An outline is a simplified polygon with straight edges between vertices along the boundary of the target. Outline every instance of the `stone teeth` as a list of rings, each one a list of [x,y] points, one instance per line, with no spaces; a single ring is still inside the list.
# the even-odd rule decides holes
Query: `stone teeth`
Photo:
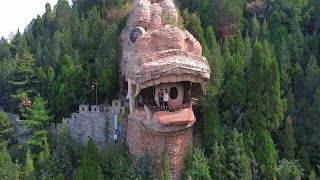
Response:
[[[141,86],[137,84],[136,83],[136,88],[135,97],[137,97],[141,91]]]
[[[153,116],[153,114],[151,110],[145,105],[144,106],[145,111],[146,115],[146,119],[149,120],[151,120]]]
[[[205,95],[206,92],[206,84],[207,83],[203,82],[201,83],[200,83],[202,90]]]
[[[130,79],[128,79],[128,93],[126,97],[126,99],[130,99],[131,94],[132,90],[132,84]]]

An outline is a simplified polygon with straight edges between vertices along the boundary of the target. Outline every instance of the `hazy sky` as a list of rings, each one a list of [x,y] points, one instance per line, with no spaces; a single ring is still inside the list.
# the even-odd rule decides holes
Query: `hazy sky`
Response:
[[[32,19],[37,17],[38,14],[41,15],[45,12],[45,5],[48,1],[50,3],[52,8],[56,3],[59,0],[0,0],[0,37],[4,36],[6,38],[10,37],[9,36],[10,32],[16,33],[17,29],[19,28],[22,33],[23,31],[27,25]]]

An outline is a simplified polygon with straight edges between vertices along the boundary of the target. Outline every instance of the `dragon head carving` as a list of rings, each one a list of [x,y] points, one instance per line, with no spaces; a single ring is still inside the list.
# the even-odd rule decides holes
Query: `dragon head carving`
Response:
[[[128,84],[128,92],[127,99],[130,99],[130,112],[133,113],[136,111],[136,97],[144,91],[148,94],[148,88],[150,93],[153,93],[153,100],[157,101],[157,94],[159,89],[170,89],[177,86],[179,95],[174,97],[170,96],[169,104],[175,100],[182,99],[185,97],[187,92],[190,87],[186,88],[185,84],[198,84],[204,92],[206,83],[209,78],[211,71],[206,58],[202,56],[202,48],[199,42],[187,31],[180,29],[176,26],[178,21],[178,16],[176,8],[172,0],[135,0],[133,9],[128,19],[126,26],[121,35],[123,54],[121,65],[121,72]],[[188,123],[192,117],[187,120],[180,123],[161,123],[158,116],[159,124],[168,125],[179,125]],[[170,115],[170,112],[166,113],[162,112],[160,114],[165,116]],[[177,105],[181,104],[184,102],[176,101]]]

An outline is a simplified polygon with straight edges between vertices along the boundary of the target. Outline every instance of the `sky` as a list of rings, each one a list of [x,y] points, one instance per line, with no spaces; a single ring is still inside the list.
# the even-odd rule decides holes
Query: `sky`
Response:
[[[24,30],[28,23],[30,23],[32,19],[37,17],[38,14],[42,16],[45,11],[45,5],[48,1],[51,5],[52,10],[55,4],[56,4],[58,0],[0,0],[0,39],[2,36],[9,39],[9,35],[11,32],[16,33],[19,27],[21,33]]]

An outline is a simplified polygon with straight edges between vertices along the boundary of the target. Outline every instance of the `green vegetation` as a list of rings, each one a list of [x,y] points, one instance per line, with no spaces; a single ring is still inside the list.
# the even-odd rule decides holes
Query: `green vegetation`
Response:
[[[85,151],[81,159],[79,172],[78,173],[76,177],[77,180],[88,180],[93,179],[102,180],[103,178],[102,171],[100,165],[100,158],[96,148],[92,139],[91,137],[88,141],[88,143]]]
[[[315,0],[288,0],[266,1],[232,0],[175,0],[179,13],[179,18],[177,26],[190,32],[203,46],[203,54],[207,59],[212,71],[211,78],[207,83],[207,93],[200,102],[202,109],[197,119],[200,141],[195,143],[201,147],[191,147],[185,160],[184,179],[319,179],[320,173],[320,47],[320,12],[319,2]],[[59,0],[56,6],[46,5],[44,14],[33,19],[23,32],[18,30],[10,40],[1,37],[0,45],[0,179],[102,179],[170,179],[170,163],[169,152],[164,151],[161,159],[161,174],[156,174],[152,166],[153,159],[147,152],[133,163],[125,145],[108,143],[98,151],[90,139],[86,148],[72,139],[68,127],[61,127],[59,134],[51,134],[48,130],[49,123],[58,122],[77,110],[79,104],[95,104],[95,93],[91,88],[92,82],[98,81],[98,103],[108,103],[119,95],[118,71],[121,54],[120,34],[132,5],[132,1],[120,0],[75,0],[71,6],[67,0]],[[22,114],[23,126],[29,130],[25,133],[26,143],[18,145],[13,134],[13,124],[5,112]],[[127,108],[118,121],[123,120],[129,113]],[[172,19],[161,17],[168,24],[175,24]]]

